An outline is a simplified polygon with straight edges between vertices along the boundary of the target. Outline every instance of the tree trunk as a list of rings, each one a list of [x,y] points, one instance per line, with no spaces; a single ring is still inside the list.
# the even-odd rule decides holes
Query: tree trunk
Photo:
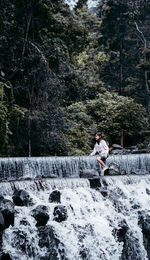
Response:
[[[122,128],[121,133],[120,144],[122,148],[124,145],[124,141],[123,130]]]
[[[31,120],[30,115],[29,113],[28,122],[28,156],[31,157]]]
[[[122,82],[123,84],[123,71],[122,58],[122,41],[121,39],[120,46],[120,90],[119,91],[121,96],[122,94],[122,90],[123,86]]]

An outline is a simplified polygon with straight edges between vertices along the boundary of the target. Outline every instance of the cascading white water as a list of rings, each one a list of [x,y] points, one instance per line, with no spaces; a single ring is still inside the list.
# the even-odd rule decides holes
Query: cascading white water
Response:
[[[13,260],[18,260],[21,254],[22,260],[36,260],[51,259],[79,260],[83,259],[90,260],[118,260],[123,259],[129,260],[133,259],[140,260],[147,260],[150,258],[144,245],[142,230],[138,223],[139,212],[145,212],[150,218],[150,176],[123,176],[105,177],[101,178],[101,187],[98,191],[90,188],[86,179],[80,180],[66,180],[45,180],[43,186],[45,190],[38,190],[37,186],[32,186],[30,181],[22,182],[17,181],[15,185],[19,188],[26,188],[33,200],[34,205],[27,207],[16,207],[15,221],[15,225],[6,229],[3,235],[3,251],[10,254]],[[35,220],[32,216],[32,209],[40,204],[47,206],[50,218],[46,226],[53,228],[57,242],[55,245],[57,248],[57,257],[53,258],[47,255],[48,247],[44,246],[40,246],[39,230],[35,225]],[[57,204],[48,202],[49,195],[53,189],[59,189],[61,193],[61,204],[67,207],[68,215],[67,220],[60,223],[54,221],[53,210]],[[119,238],[118,234],[122,227],[121,223],[125,223],[128,228],[125,237],[125,241]],[[11,199],[12,190],[6,198]],[[104,196],[102,192],[104,189],[107,195]],[[74,182],[74,187],[70,184]]]
[[[87,2],[89,10],[90,9],[98,7],[96,6],[102,1],[98,0],[89,0]],[[78,1],[79,0],[64,0],[64,2],[68,4],[71,10],[73,10]]]
[[[34,178],[38,176],[49,177],[79,177],[80,172],[84,169],[96,169],[100,172],[100,166],[95,157],[82,156],[78,157],[69,156],[67,157],[32,157],[26,158],[28,157],[16,158],[0,158],[0,180],[11,179],[19,179],[27,177]],[[136,155],[122,155],[109,156],[107,160],[107,166],[112,162],[116,162],[123,168],[126,170],[127,174],[131,173],[136,169],[143,171],[143,175],[145,171],[150,172],[150,154],[139,154],[141,155],[136,154]]]

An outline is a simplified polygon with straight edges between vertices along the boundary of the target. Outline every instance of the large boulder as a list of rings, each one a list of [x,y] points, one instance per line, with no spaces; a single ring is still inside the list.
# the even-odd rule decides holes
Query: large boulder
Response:
[[[65,206],[61,205],[57,206],[54,208],[53,216],[54,214],[54,220],[58,222],[61,222],[66,220],[68,216],[67,213],[67,208]]]
[[[48,210],[46,206],[44,205],[38,205],[32,212],[32,216],[34,217],[37,222],[36,226],[45,226],[47,223],[49,219]]]
[[[125,175],[126,173],[126,171],[118,164],[114,162],[113,162],[109,164],[109,173],[107,174],[112,175]]]
[[[83,169],[80,173],[80,178],[89,178],[98,177],[99,175],[98,171],[94,169]]]
[[[5,223],[6,228],[8,228],[11,224],[13,227],[14,223],[15,207],[14,203],[12,201],[5,199],[1,199],[0,202],[0,210],[3,215]]]
[[[53,203],[61,203],[61,197],[60,199],[61,195],[60,191],[56,190],[55,190],[50,194],[49,198],[49,202],[51,203],[55,202]]]
[[[21,189],[19,190],[16,189],[14,192],[13,197],[12,196],[13,202],[14,202],[16,206],[28,206],[32,205],[32,199],[30,197],[29,193],[26,191]]]

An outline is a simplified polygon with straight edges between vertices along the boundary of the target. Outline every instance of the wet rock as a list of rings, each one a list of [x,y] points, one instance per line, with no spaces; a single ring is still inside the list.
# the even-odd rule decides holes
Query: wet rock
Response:
[[[99,175],[98,171],[94,169],[83,169],[80,173],[80,178],[89,178],[98,177]]]
[[[138,148],[136,146],[136,148],[131,150],[131,153],[134,154],[138,154],[139,152]]]
[[[150,213],[149,213],[145,211],[141,211],[137,212],[139,213],[138,223],[142,230],[143,236],[143,240],[144,246],[147,252],[148,258],[149,260],[150,258]]]
[[[123,149],[122,146],[121,146],[117,144],[113,144],[112,147],[114,149],[122,150]]]
[[[2,253],[4,252],[0,253],[0,260],[12,260],[12,259],[8,253]]]
[[[108,191],[103,189],[101,189],[99,190],[103,197],[107,197],[108,195]]]
[[[32,201],[28,192],[24,190],[15,190],[14,193],[13,198],[12,196],[13,202],[14,202],[16,206],[28,206],[32,205]]]
[[[24,218],[20,220],[20,225],[29,226],[30,226],[30,224],[26,218]]]
[[[124,242],[125,240],[125,236],[129,228],[125,220],[121,221],[119,224],[119,228],[116,233],[117,233],[117,237],[119,242]]]
[[[94,188],[95,189],[101,187],[101,185],[100,178],[92,178],[94,179],[89,179],[90,184],[90,188]]]
[[[140,242],[137,238],[136,234],[131,230],[125,220],[124,220],[119,224],[119,228],[116,233],[119,242],[123,242],[123,247],[122,254],[120,259],[123,260],[130,260],[134,259],[139,260],[143,259],[143,256],[140,247]]]
[[[134,235],[134,232],[129,229],[126,233],[123,247],[122,256],[121,258],[122,260],[133,259],[139,260],[143,259],[143,252],[141,252],[141,247],[140,249],[141,245],[139,239],[138,240],[135,233]]]
[[[65,206],[61,205],[57,206],[54,208],[53,216],[54,214],[54,220],[58,222],[61,222],[66,220],[68,216],[67,213],[67,208]]]
[[[5,199],[1,199],[0,202],[0,210],[3,215],[6,228],[8,228],[11,224],[13,227],[14,223],[15,207],[14,203],[9,200]]]
[[[104,186],[106,189],[108,186],[107,180],[103,178],[104,179],[99,180],[101,181],[101,186]]]
[[[81,257],[81,259],[86,260],[90,259],[89,258],[89,250],[86,248],[82,248],[84,249],[80,250],[79,254]]]
[[[35,219],[37,222],[36,226],[45,226],[47,223],[49,219],[48,210],[46,206],[44,205],[38,205],[32,212],[33,215],[32,215]]]
[[[38,227],[39,245],[41,248],[46,247],[47,249],[47,251],[44,256],[39,259],[41,260],[67,260],[66,256],[65,255],[65,251],[63,243],[59,240],[57,235],[52,226],[48,225],[43,227]]]
[[[109,173],[107,174],[112,175],[125,175],[126,173],[126,171],[116,163],[115,162],[111,162],[113,163],[110,163],[109,168]]]
[[[125,193],[118,187],[114,188],[113,190],[109,190],[109,198],[112,202],[114,206],[116,209],[116,211],[120,213],[121,211],[121,213],[126,212],[126,214],[129,214],[127,207],[127,206],[124,202],[125,199],[127,199],[127,197]]]
[[[61,198],[60,200],[61,193],[59,192],[61,191],[55,190],[50,194],[49,198],[49,202],[52,203],[52,202],[61,203]]]
[[[150,190],[146,188],[146,192],[149,196],[150,194]]]
[[[27,181],[34,180],[30,177],[25,177],[24,180],[29,180]]]
[[[132,154],[137,154],[148,153],[149,151],[149,150],[145,148],[143,149],[136,149],[132,151]]]
[[[0,212],[0,231],[3,231],[6,227],[5,228],[5,223],[3,215],[1,211]]]
[[[133,170],[132,170],[131,174],[140,175],[145,175],[150,173],[146,170],[144,169],[135,169]]]
[[[136,209],[134,210],[140,209],[141,205],[137,203],[133,203],[132,208],[132,209]]]
[[[112,162],[111,164],[110,162],[109,169],[109,175],[119,175],[120,174],[119,169],[119,165],[116,163]]]
[[[117,149],[113,150],[112,150],[111,154],[114,155],[122,155],[123,154],[123,150]]]

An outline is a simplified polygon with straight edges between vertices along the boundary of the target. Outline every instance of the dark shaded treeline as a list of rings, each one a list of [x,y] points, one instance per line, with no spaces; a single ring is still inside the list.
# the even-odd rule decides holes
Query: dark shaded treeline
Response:
[[[143,0],[133,2],[128,0],[125,4],[122,0],[105,1],[103,5],[98,7],[96,16],[87,9],[87,1],[79,1],[73,14],[64,1],[44,0],[17,0],[6,1],[2,0],[0,6],[0,55],[1,59],[0,68],[1,72],[0,77],[0,156],[52,155],[87,154],[92,147],[92,138],[97,130],[103,131],[107,140],[110,144],[114,142],[120,142],[120,136],[123,132],[125,145],[132,145],[138,142],[142,146],[146,146],[149,141],[149,132],[148,119],[150,112],[150,92],[149,88],[150,54],[149,46],[150,38],[149,26],[150,20],[149,16],[150,6],[148,2]]]

